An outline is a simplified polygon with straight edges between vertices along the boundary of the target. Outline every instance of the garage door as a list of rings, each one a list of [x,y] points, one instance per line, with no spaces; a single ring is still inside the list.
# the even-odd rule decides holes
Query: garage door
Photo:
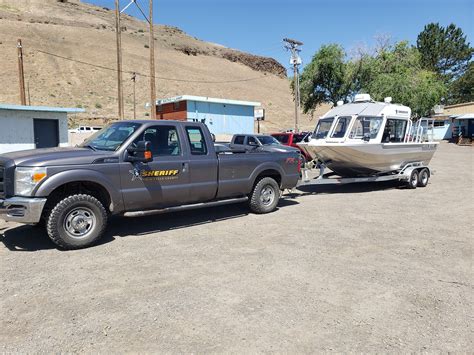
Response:
[[[59,135],[58,120],[48,119],[34,119],[34,139],[36,148],[42,148],[57,147],[59,144]]]

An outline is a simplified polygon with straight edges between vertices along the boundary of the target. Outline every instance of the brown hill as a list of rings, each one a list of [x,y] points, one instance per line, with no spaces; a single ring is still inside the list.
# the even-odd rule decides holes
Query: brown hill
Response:
[[[16,39],[22,38],[25,56],[25,74],[32,105],[42,105],[84,107],[87,112],[74,118],[76,123],[92,119],[113,119],[117,118],[116,81],[116,54],[114,24],[114,11],[86,4],[76,0],[0,0],[0,80],[3,84],[0,93],[0,103],[19,103],[17,68]],[[266,131],[291,128],[293,124],[293,103],[285,68],[274,59],[257,56],[199,40],[174,27],[157,25],[155,31],[157,98],[164,98],[183,94],[258,101],[266,108],[267,119],[262,127]],[[124,77],[125,114],[130,118],[133,114],[133,88],[130,72],[137,72],[137,107],[138,117],[143,118],[146,114],[144,103],[148,101],[148,35],[145,23],[124,14],[122,20],[123,70],[127,72]],[[314,121],[305,116],[301,119],[303,128],[310,129],[314,128]]]

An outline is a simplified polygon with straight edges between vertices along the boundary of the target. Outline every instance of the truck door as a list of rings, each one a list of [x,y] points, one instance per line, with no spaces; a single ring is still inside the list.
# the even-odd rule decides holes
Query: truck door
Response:
[[[178,126],[171,125],[157,125],[146,128],[142,135],[135,139],[134,143],[143,140],[151,142],[151,148],[153,156],[153,161],[145,164],[125,162],[121,164],[121,177],[124,202],[127,210],[137,210],[164,207],[188,203],[190,199],[189,190],[189,163],[187,155],[183,147],[184,142],[180,140]]]
[[[209,134],[205,134],[199,125],[190,124],[185,126],[185,132],[190,154],[189,164],[190,184],[190,198],[192,202],[203,202],[214,199],[216,195],[218,182],[217,183],[218,166],[217,157],[214,153],[214,149],[210,150],[207,144],[212,144],[210,138]]]

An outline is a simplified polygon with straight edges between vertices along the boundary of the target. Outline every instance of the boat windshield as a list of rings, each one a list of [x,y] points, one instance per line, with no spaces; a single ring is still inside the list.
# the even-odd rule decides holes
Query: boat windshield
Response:
[[[85,147],[93,150],[116,151],[142,124],[131,122],[116,122],[118,123],[113,123],[105,127],[101,130],[97,132],[83,142],[79,147]]]
[[[312,136],[313,139],[322,139],[326,138],[328,134],[334,120],[334,117],[330,117],[332,118],[328,118],[320,119]]]
[[[358,117],[354,123],[349,138],[354,139],[362,139],[369,134],[370,139],[375,139],[381,127],[382,121],[382,117]]]
[[[339,117],[337,120],[335,127],[331,134],[331,138],[343,138],[345,135],[350,122],[352,118],[350,117]]]

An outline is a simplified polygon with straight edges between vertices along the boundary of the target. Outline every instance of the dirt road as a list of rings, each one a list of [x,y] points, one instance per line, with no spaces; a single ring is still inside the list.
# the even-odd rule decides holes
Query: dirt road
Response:
[[[28,226],[0,223],[0,352],[114,352],[121,351],[200,352],[283,352],[350,351],[363,352],[386,351],[468,351],[473,349],[473,284],[472,261],[474,207],[473,196],[473,148],[442,144],[432,163],[436,172],[427,188],[413,190],[399,189],[390,184],[303,189],[293,198],[285,198],[277,212],[267,215],[252,215],[241,205],[141,218],[114,219],[103,243],[93,248],[65,252],[56,249],[42,230]]]

